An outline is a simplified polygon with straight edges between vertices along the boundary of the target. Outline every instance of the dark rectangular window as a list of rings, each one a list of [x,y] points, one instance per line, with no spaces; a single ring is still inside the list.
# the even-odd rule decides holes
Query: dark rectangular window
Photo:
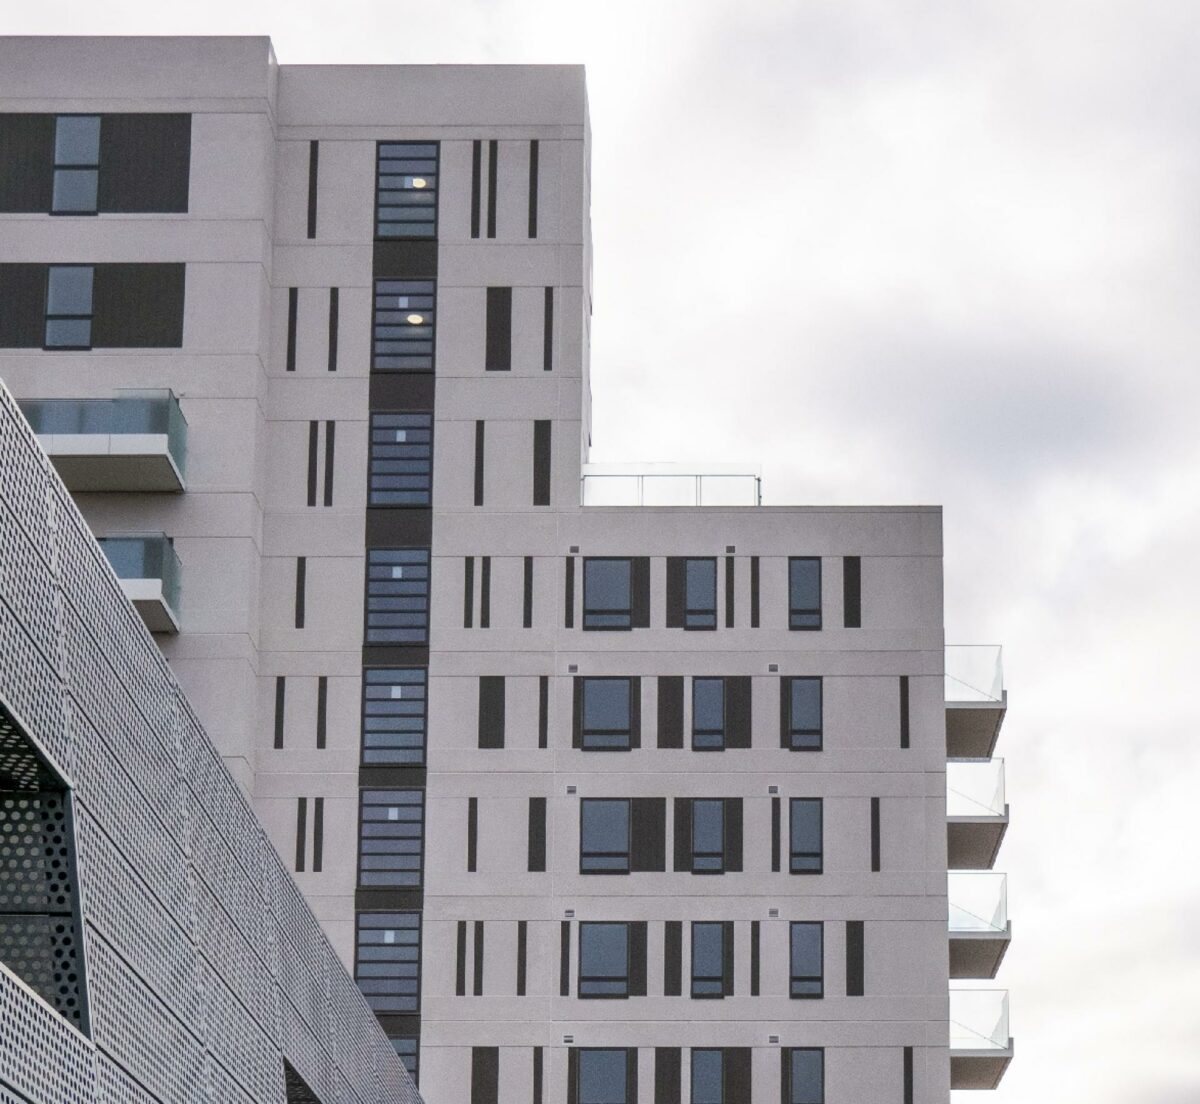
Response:
[[[474,467],[473,504],[478,507],[484,505],[484,467],[485,445],[485,422],[478,419],[475,423]]]
[[[182,213],[188,210],[191,132],[191,114],[139,113],[102,115],[99,193],[99,211],[115,213]]]
[[[578,994],[579,998],[624,998],[630,996],[630,924],[623,922],[580,922],[579,927],[579,969]]]
[[[436,312],[436,283],[431,280],[376,279],[374,284],[373,349],[372,370],[378,372],[432,372],[434,367]]]
[[[359,885],[363,887],[419,887],[422,879],[423,830],[423,790],[373,790],[367,789],[361,795],[359,873]]]
[[[721,678],[694,678],[692,682],[692,750],[725,750],[725,680]]]
[[[315,140],[310,140],[309,147],[308,189],[307,204],[307,224],[306,233],[308,239],[315,239],[317,226],[318,180],[319,170],[319,142]]]
[[[631,799],[632,821],[632,846],[630,868],[632,872],[663,872],[666,868],[665,848],[666,838],[666,798],[638,797]]]
[[[640,679],[624,677],[583,677],[575,679],[575,746],[592,751],[627,750],[640,745],[639,701]]]
[[[478,746],[482,749],[503,749],[505,740],[505,676],[479,676],[478,722]]]
[[[328,676],[319,676],[317,688],[316,737],[316,749],[322,749],[326,748],[328,689]]]
[[[467,923],[464,919],[457,922],[456,945],[456,996],[466,996],[466,959],[467,937]]]
[[[306,587],[306,557],[298,557],[296,563],[295,586],[294,621],[295,628],[300,629],[304,628],[305,622]]]
[[[497,202],[499,146],[498,140],[491,140],[488,144],[488,187],[487,210],[487,238],[496,238],[497,222]]]
[[[717,626],[717,571],[715,558],[695,558],[669,557],[667,563],[666,626],[671,628],[675,627],[696,630],[715,630]]]
[[[622,874],[631,872],[631,799],[596,799],[581,799],[580,870],[581,874]]]
[[[532,239],[538,237],[538,196],[539,174],[539,142],[536,138],[530,141],[529,158],[528,227],[528,237]]]
[[[906,1045],[903,1049],[903,1104],[914,1104],[914,1095],[915,1091],[914,1080],[914,1048]]]
[[[516,996],[522,996],[526,995],[527,967],[527,921],[518,921],[517,942]]]
[[[470,1104],[499,1104],[498,1084],[499,1047],[472,1047]]]
[[[789,574],[789,628],[793,630],[819,630],[821,626],[821,560],[815,557],[791,557],[788,562]]]
[[[843,596],[844,628],[861,628],[861,558],[856,556],[843,557]]]
[[[539,676],[538,727],[538,749],[548,749],[549,703],[549,676]]]
[[[322,871],[323,857],[324,811],[324,797],[315,797],[314,802],[313,851],[312,871],[316,873]]]
[[[115,263],[95,265],[92,348],[178,348],[182,346],[184,313],[186,265],[180,263]]]
[[[554,302],[554,287],[544,287],[543,347],[543,371],[552,371],[553,367]]]
[[[821,677],[786,677],[781,680],[781,746],[793,750],[821,750],[823,738],[823,690]]]
[[[569,629],[573,627],[574,617],[574,590],[575,568],[574,557],[568,555],[565,559],[564,570],[564,627]]]
[[[319,422],[315,420],[310,420],[309,425],[307,462],[307,491],[306,502],[307,506],[312,507],[316,505],[318,474],[318,463],[317,459],[319,435]]]
[[[296,368],[296,352],[298,317],[298,288],[288,288],[287,338],[286,343],[286,358],[285,367],[287,372],[294,372]]]
[[[721,799],[692,799],[691,852],[691,873],[723,873],[725,856],[725,801]]]
[[[336,422],[328,419],[325,424],[326,432],[325,442],[324,477],[325,483],[323,500],[325,507],[333,506],[334,480],[335,440],[335,432]]]
[[[297,801],[297,814],[295,840],[295,871],[304,872],[306,865],[307,824],[307,798],[301,796]]]
[[[573,1082],[569,1087],[568,1104],[637,1104],[637,1052],[636,1048],[622,1049],[603,1049],[581,1048],[570,1052],[573,1061],[569,1061]]]
[[[583,626],[585,630],[624,630],[648,626],[649,594],[648,560],[644,558],[586,557],[584,561],[584,601]]]
[[[51,213],[84,215],[98,212],[101,116],[65,115],[56,118],[53,183]]]
[[[357,917],[355,978],[370,1007],[377,1013],[414,1013],[420,1010],[420,992],[419,988],[421,943],[420,914],[415,912],[395,913],[360,912]]]
[[[534,558],[530,556],[525,556],[523,562],[523,628],[531,628],[533,621],[533,588]]]
[[[548,420],[536,420],[534,424],[533,457],[533,506],[550,506],[551,486],[552,443],[552,422]]]
[[[481,140],[474,140],[472,146],[471,212],[471,225],[470,236],[477,239],[480,235],[482,176],[482,144]]]
[[[664,996],[680,996],[682,991],[682,921],[666,921],[664,927]]]
[[[692,1048],[691,1053],[691,1104],[727,1104],[724,1089],[724,1055],[722,1049],[708,1048]]]
[[[484,952],[485,930],[483,921],[474,921],[473,972],[473,995],[478,996],[483,995],[484,970]]]
[[[779,872],[781,868],[781,799],[774,796],[771,800],[771,872]]]
[[[512,287],[487,287],[486,292],[486,321],[485,370],[490,371],[511,371],[512,323]]]
[[[371,644],[425,644],[428,638],[429,608],[429,549],[369,549],[367,567],[366,643]]]
[[[335,373],[337,369],[338,349],[339,317],[339,291],[338,287],[332,287],[329,293],[328,344],[327,370]]]
[[[910,748],[910,693],[909,676],[899,676],[900,731],[900,748],[905,749]]]
[[[93,343],[94,267],[90,265],[50,265],[47,270],[47,281],[44,338],[43,345],[44,349],[81,350],[91,349]]]
[[[679,676],[659,676],[657,683],[658,698],[657,713],[657,747],[662,748],[683,748],[684,710],[684,679]]]
[[[756,920],[751,922],[750,961],[750,996],[760,996],[761,935],[760,930],[760,922]]]
[[[820,1048],[783,1048],[781,1052],[782,1066],[783,1104],[825,1104],[824,1079],[824,1050]]]
[[[654,1104],[681,1104],[681,1050],[677,1047],[656,1047],[654,1061],[655,1079]]]
[[[415,1036],[400,1036],[388,1038],[395,1052],[415,1085],[419,1087],[419,1039]]]
[[[794,874],[819,874],[823,872],[823,801],[819,798],[791,798],[790,803],[790,850],[789,871]]]
[[[675,803],[675,871],[699,874],[719,874],[742,871],[743,834],[742,804],[740,798],[676,798]]]
[[[528,841],[527,868],[529,872],[546,872],[547,823],[547,799],[543,797],[530,797],[528,807]]]
[[[865,926],[863,921],[847,921],[845,933],[846,945],[846,996],[864,996],[864,938]]]
[[[480,628],[490,628],[490,598],[491,556],[482,556],[481,561],[480,592]]]
[[[377,146],[377,178],[375,238],[380,239],[411,238],[435,238],[437,233],[437,208],[439,143],[403,142],[380,142]]]
[[[728,554],[725,558],[725,624],[727,628],[733,628],[735,623],[735,563],[734,556]]]
[[[0,174],[0,213],[44,213],[51,210],[53,194],[56,134],[56,118],[53,114],[11,113],[0,113],[0,161],[5,168]]]
[[[285,676],[276,676],[275,687],[274,734],[274,747],[281,750],[284,746],[285,704],[286,686]]]
[[[478,799],[471,796],[468,800],[467,821],[467,872],[472,873],[477,872],[478,830]]]
[[[818,999],[823,997],[823,922],[793,922],[790,926],[790,996],[796,999]]]
[[[696,999],[722,998],[733,993],[733,971],[732,948],[733,926],[731,922],[694,921],[691,925],[691,998]]]
[[[533,1085],[533,1093],[532,1104],[543,1104],[544,1098],[544,1051],[542,1046],[533,1047],[533,1071],[532,1075]]]
[[[755,556],[751,558],[750,568],[751,588],[751,628],[758,628],[760,624],[760,576],[759,557]]]
[[[424,766],[427,724],[427,671],[422,668],[364,668],[363,675],[362,739],[362,761],[364,765],[387,765]]]
[[[565,997],[570,995],[570,963],[571,923],[568,919],[560,922],[560,995]]]
[[[871,872],[879,872],[881,868],[881,831],[880,798],[872,796],[870,805],[871,827]]]

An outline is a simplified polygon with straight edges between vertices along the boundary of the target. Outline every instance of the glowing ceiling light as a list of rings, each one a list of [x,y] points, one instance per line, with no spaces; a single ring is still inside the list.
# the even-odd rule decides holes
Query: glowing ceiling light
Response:
[[[427,181],[425,178],[417,177],[411,179],[411,185],[413,188],[420,189],[427,187]]]
[[[423,316],[416,313],[408,314],[405,321],[412,325],[420,325],[425,321]]]

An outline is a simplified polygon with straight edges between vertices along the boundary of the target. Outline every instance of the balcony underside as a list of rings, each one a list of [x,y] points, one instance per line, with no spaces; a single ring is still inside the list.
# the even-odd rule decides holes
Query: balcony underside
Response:
[[[988,758],[992,756],[1006,712],[1007,691],[1000,701],[946,701],[946,738],[948,758]]]
[[[69,490],[76,492],[158,492],[177,493],[184,490],[184,479],[168,448],[168,437],[164,434],[52,434],[40,436],[39,440]]]
[[[950,932],[949,949],[949,975],[951,979],[990,979],[995,977],[1011,941],[1011,923],[1004,931]]]
[[[126,596],[133,604],[151,632],[155,633],[178,634],[180,626],[176,614],[165,599],[161,579],[147,578],[143,579],[121,579],[120,583]]]
[[[947,818],[948,868],[952,870],[987,870],[993,867],[1009,822],[1007,805],[1003,816],[952,816]]]
[[[1005,1049],[963,1050],[952,1048],[950,1056],[951,1072],[951,1088],[957,1090],[988,1090],[997,1088],[1013,1056],[1012,1039]]]

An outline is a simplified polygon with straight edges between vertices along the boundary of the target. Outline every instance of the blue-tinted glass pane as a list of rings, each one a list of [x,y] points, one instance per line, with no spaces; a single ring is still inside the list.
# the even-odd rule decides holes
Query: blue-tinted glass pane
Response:
[[[626,924],[599,924],[585,923],[580,925],[580,971],[583,976],[596,978],[625,979],[628,973],[628,929]]]
[[[579,1054],[579,1104],[627,1104],[627,1055],[625,1050],[582,1050]]]
[[[629,848],[629,803],[625,800],[601,800],[590,799],[582,801],[581,818],[581,833],[584,852],[617,853],[627,855]]]
[[[372,1009],[378,1012],[415,1012],[419,1010],[420,913],[359,913],[355,973],[358,984]]]
[[[794,851],[820,852],[822,844],[821,832],[822,826],[822,813],[820,801],[813,799],[794,799],[791,803],[791,844]]]
[[[693,628],[716,628],[716,562],[711,559],[688,559],[685,566],[686,590],[686,626]]]
[[[791,1054],[791,1104],[824,1104],[823,1078],[823,1051],[816,1049],[794,1049]]]
[[[64,315],[87,316],[92,313],[93,268],[87,265],[77,266],[53,266],[49,267],[47,303],[46,314],[51,315]]]
[[[821,922],[799,922],[791,924],[791,996],[820,996],[822,991],[823,961],[823,935]]]
[[[692,924],[692,937],[693,941],[692,952],[693,972],[696,977],[721,977],[723,970],[723,924],[706,922]]]
[[[88,347],[91,343],[91,319],[51,319],[46,321],[44,344],[47,348],[63,347],[68,348]]]
[[[724,845],[723,818],[724,802],[719,799],[700,799],[693,802],[693,847],[696,852],[722,853]]]
[[[584,683],[584,711],[583,722],[586,730],[594,730],[627,732],[629,727],[630,709],[630,685],[627,679],[587,679]]]
[[[397,1037],[390,1040],[396,1053],[415,1084],[419,1086],[419,1071],[418,1061],[419,1053],[417,1037]]]
[[[99,153],[100,121],[99,116],[59,116],[56,122],[55,161],[57,165],[98,165]]]
[[[698,678],[693,680],[693,745],[698,748],[723,748],[724,724],[724,680],[719,678]]]
[[[97,195],[98,173],[92,169],[60,169],[55,171],[53,182],[52,211],[59,213],[73,212],[94,213],[97,208]]]
[[[631,613],[631,562],[626,559],[606,560],[584,559],[584,601],[585,627],[599,628],[612,627],[628,627]]]
[[[822,726],[822,684],[820,678],[792,678],[790,686],[790,726],[792,733],[820,734]]]
[[[790,627],[794,629],[821,628],[821,593],[820,560],[816,558],[794,558],[789,561],[789,581]]]
[[[692,1050],[692,1074],[691,1097],[692,1104],[724,1104],[723,1083],[723,1054],[721,1050],[706,1049],[704,1050]]]

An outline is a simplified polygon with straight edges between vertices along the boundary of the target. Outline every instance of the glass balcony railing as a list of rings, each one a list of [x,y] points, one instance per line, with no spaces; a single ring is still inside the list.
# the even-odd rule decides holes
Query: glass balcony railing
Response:
[[[948,876],[949,926],[950,933],[1006,933],[1008,924],[1007,905],[1007,877],[1004,873],[951,871]]]
[[[38,436],[101,435],[105,436],[154,435],[167,437],[168,450],[181,476],[186,472],[187,423],[174,392],[163,390],[121,390],[111,399],[60,399],[22,400],[18,405]]]
[[[1003,703],[1004,689],[1001,645],[948,645],[945,649],[945,701],[957,703]]]
[[[761,473],[757,468],[744,466],[664,464],[606,465],[584,465],[582,476],[581,501],[584,506],[681,506],[685,507],[742,506],[761,506]]]
[[[950,1050],[985,1051],[993,1050],[1000,1051],[1007,1050],[1011,1043],[1009,1016],[1009,993],[1005,990],[950,989]]]
[[[161,581],[163,600],[174,613],[178,614],[180,569],[179,560],[171,543],[164,534],[148,534],[98,538],[98,543],[119,579],[126,580],[156,579]]]
[[[959,816],[972,817],[1005,816],[1006,805],[1004,759],[954,759],[947,763],[947,815],[951,817]]]

